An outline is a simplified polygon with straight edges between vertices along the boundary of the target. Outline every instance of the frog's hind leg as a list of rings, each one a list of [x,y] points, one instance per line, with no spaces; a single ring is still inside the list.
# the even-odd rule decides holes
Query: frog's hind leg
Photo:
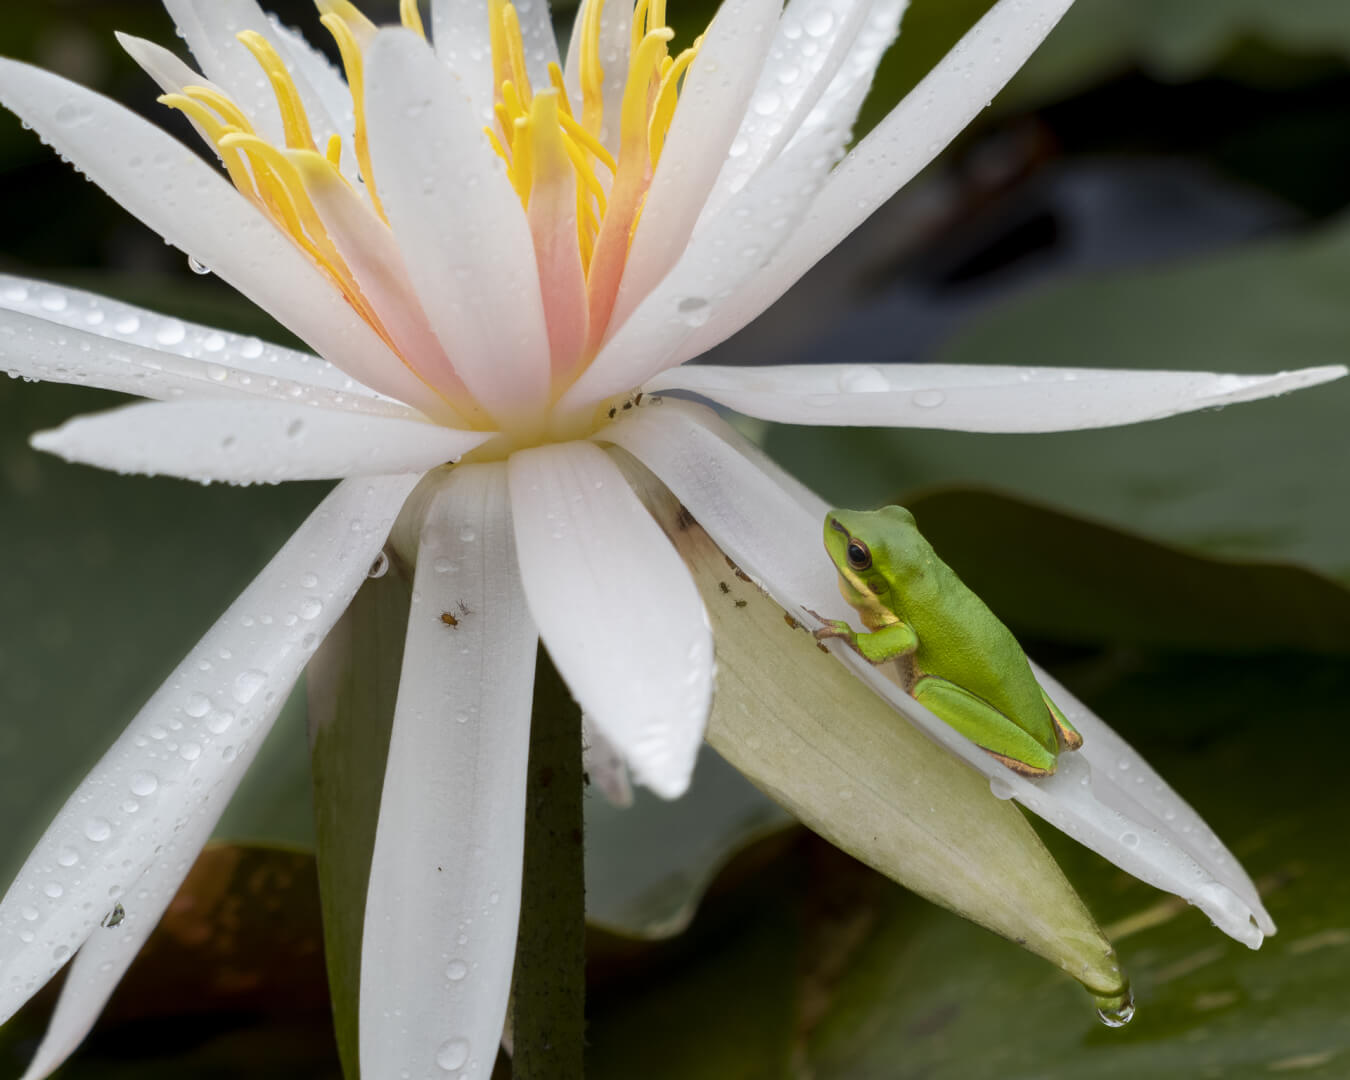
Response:
[[[1055,771],[1056,755],[1044,747],[1033,737],[985,700],[947,680],[931,675],[924,675],[915,682],[912,696],[950,726],[1019,774],[1030,777],[1047,776]]]
[[[1041,696],[1052,718],[1061,748],[1070,751],[1079,749],[1083,743],[1082,736],[1071,724],[1041,687]]]

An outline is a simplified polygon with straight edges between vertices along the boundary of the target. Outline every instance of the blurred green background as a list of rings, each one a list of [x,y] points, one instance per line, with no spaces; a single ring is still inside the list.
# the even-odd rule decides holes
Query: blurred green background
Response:
[[[624,815],[591,800],[589,875],[593,918],[590,1074],[598,1078],[949,1078],[1350,1076],[1350,874],[1343,832],[1350,804],[1339,751],[1347,749],[1350,635],[1349,387],[1339,384],[1290,397],[1123,429],[1042,437],[746,425],[782,463],[835,502],[860,506],[904,499],[940,550],[1050,667],[1145,754],[1225,837],[1259,882],[1282,932],[1254,954],[1057,834],[1045,837],[1115,940],[1138,989],[1138,1018],[1121,1032],[1100,1027],[1076,985],[1016,948],[919,901],[787,824],[731,770],[705,760],[692,796],[671,807],[646,798]],[[759,321],[713,353],[717,362],[970,362],[1262,371],[1350,360],[1350,7],[1341,0],[1080,0],[1037,57],[964,138]],[[52,813],[163,676],[323,494],[316,484],[239,490],[108,475],[31,453],[31,432],[115,403],[109,394],[3,380],[0,399],[0,875],[10,876]],[[68,1077],[338,1076],[323,983],[302,706],[294,700],[187,888],[191,904],[151,944]],[[131,219],[7,117],[0,117],[0,271],[79,285],[191,319],[284,340],[281,330]],[[114,28],[181,46],[155,3],[48,0],[5,11],[0,50],[88,83],[191,138],[111,38]],[[989,4],[983,0],[914,0],[863,118],[874,123]],[[0,1033],[0,1072],[19,1074],[40,1032],[48,994]],[[673,1],[670,18],[685,33],[707,21],[708,0]],[[290,1],[272,9],[321,40],[313,10]],[[365,9],[387,20],[397,6],[384,0]]]

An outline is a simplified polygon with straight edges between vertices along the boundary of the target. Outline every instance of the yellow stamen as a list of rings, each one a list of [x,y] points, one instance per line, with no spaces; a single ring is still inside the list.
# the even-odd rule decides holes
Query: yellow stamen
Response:
[[[260,201],[247,167],[238,151],[219,145],[225,136],[240,131],[236,126],[224,122],[203,104],[183,94],[165,94],[157,99],[160,103],[183,113],[196,122],[206,133],[209,140],[217,146],[230,179],[239,190],[256,201]]]
[[[370,155],[364,101],[364,80],[363,57],[351,21],[332,11],[321,16],[320,22],[328,29],[338,47],[353,101],[355,121],[354,139],[358,168],[375,211],[384,222],[388,223],[378,196]],[[321,4],[337,7],[340,0],[321,0]]]
[[[653,169],[659,161],[665,138],[673,121],[678,98],[678,85],[685,72],[700,50],[703,38],[699,36],[691,47],[684,50],[671,62],[664,64],[660,87],[652,107],[648,130],[649,148]]]
[[[584,0],[586,6],[580,30],[579,74],[583,100],[583,124],[592,133],[599,135],[603,122],[603,105],[604,71],[599,59],[601,22],[601,15],[605,0]]]
[[[321,14],[321,23],[324,16],[332,15],[341,20],[351,31],[357,44],[363,48],[367,47],[378,31],[378,27],[372,22],[353,4],[347,0],[315,0],[316,6]]]
[[[518,15],[513,4],[506,3],[502,12],[503,33],[511,77],[525,105],[530,105],[533,95],[525,63],[524,50]]]
[[[649,7],[649,0],[637,0],[633,15],[631,27],[630,57],[636,54],[642,39],[647,31],[647,15]]]
[[[280,110],[287,147],[294,149],[316,149],[303,103],[293,80],[280,57],[268,41],[255,31],[245,31],[238,34],[237,38],[253,55],[269,79]]]
[[[330,165],[336,170],[340,169],[341,160],[342,144],[341,136],[335,133],[329,137],[325,156]]]
[[[418,6],[417,0],[400,0],[400,17],[402,25],[406,28],[418,34],[422,39],[426,40],[425,30]]]
[[[189,98],[213,109],[228,124],[248,134],[255,134],[254,130],[247,116],[225,95],[211,88],[198,86],[184,87],[183,94]]]

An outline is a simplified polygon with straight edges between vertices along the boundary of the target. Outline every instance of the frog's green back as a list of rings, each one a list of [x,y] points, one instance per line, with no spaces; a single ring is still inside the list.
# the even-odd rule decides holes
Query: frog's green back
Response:
[[[910,512],[893,505],[876,511],[832,511],[831,515],[852,534],[869,544],[874,567],[890,586],[890,594],[876,597],[914,630],[920,644],[913,657],[917,674],[937,675],[982,698],[1028,733],[1052,755],[1059,749],[1055,725],[1027,659],[1015,637],[937,554],[919,531]]]

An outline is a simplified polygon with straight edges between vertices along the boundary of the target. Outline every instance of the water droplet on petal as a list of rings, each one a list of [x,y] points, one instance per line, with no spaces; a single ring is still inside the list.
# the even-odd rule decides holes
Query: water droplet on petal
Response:
[[[467,964],[460,960],[453,960],[447,965],[446,972],[446,977],[452,981],[459,981],[465,978],[468,972]]]
[[[934,390],[923,390],[916,392],[913,396],[913,403],[919,408],[937,408],[946,402],[946,396],[942,391]]]
[[[444,1070],[449,1071],[460,1068],[467,1062],[469,1054],[469,1044],[467,1040],[460,1038],[448,1040],[441,1044],[437,1051],[435,1060],[437,1065]]]
[[[372,564],[368,572],[368,578],[375,579],[382,578],[389,571],[389,559],[387,554],[382,550]]]
[[[186,714],[193,718],[202,718],[210,711],[211,705],[210,699],[201,693],[194,693],[188,699],[184,707]]]
[[[211,273],[210,268],[189,254],[188,261],[189,268],[192,272],[199,275],[206,275]]]
[[[249,669],[238,675],[235,680],[233,690],[233,697],[241,704],[247,704],[264,684],[266,680],[266,673],[256,669]]]
[[[150,795],[158,788],[158,778],[151,772],[137,772],[131,777],[130,788],[133,794],[142,797]]]
[[[87,838],[93,842],[101,842],[107,840],[112,832],[111,823],[102,817],[96,817],[88,820],[85,825],[84,831]]]

